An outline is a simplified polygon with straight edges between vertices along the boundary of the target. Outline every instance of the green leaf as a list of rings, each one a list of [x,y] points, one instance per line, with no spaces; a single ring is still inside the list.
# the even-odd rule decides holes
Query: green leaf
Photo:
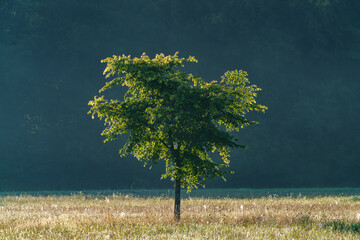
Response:
[[[246,72],[241,70],[227,71],[219,82],[215,81],[208,83],[204,80],[182,72],[178,69],[184,67],[183,62],[198,62],[192,55],[186,59],[178,57],[178,53],[167,56],[160,54],[151,59],[144,53],[140,58],[133,58],[124,55],[107,58],[101,61],[107,64],[103,74],[108,78],[113,77],[99,90],[102,92],[115,86],[120,85],[127,88],[123,100],[114,99],[106,100],[104,96],[99,97],[95,96],[89,103],[90,109],[89,113],[92,117],[96,116],[105,122],[105,128],[101,134],[106,137],[105,141],[115,140],[119,135],[128,134],[127,140],[118,153],[122,156],[133,155],[150,168],[161,160],[165,162],[166,168],[162,178],[180,178],[182,187],[187,187],[188,191],[204,185],[205,179],[219,177],[225,180],[225,174],[234,173],[223,169],[229,167],[230,150],[238,148],[246,149],[247,146],[238,144],[236,139],[231,133],[256,122],[247,120],[244,115],[250,111],[266,112],[267,107],[256,103],[255,99],[260,88],[254,85],[250,85]],[[222,164],[214,162],[212,158],[214,154],[218,154],[223,160]]]

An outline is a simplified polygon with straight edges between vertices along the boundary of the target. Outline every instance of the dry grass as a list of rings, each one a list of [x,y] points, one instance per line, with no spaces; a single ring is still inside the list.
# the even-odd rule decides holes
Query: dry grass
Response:
[[[173,200],[169,198],[137,198],[115,195],[107,197],[97,196],[73,195],[75,196],[60,196],[37,197],[25,196],[0,198],[0,239],[360,239],[360,235],[356,228],[360,225],[360,202],[356,198],[346,197],[293,198],[230,199],[209,199],[203,198],[183,199],[182,204],[182,219],[180,223],[173,222]],[[337,223],[346,227],[334,228]]]

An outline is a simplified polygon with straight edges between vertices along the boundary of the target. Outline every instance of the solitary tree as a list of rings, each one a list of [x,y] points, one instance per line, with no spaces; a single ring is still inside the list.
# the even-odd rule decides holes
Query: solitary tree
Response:
[[[123,156],[131,154],[146,165],[152,166],[160,160],[165,160],[166,170],[161,178],[171,178],[175,186],[175,202],[174,211],[175,219],[180,220],[180,187],[186,187],[190,191],[200,185],[204,186],[204,181],[206,177],[213,179],[218,176],[224,179],[225,173],[233,173],[222,168],[229,167],[229,154],[231,149],[246,148],[246,146],[238,144],[236,139],[230,132],[237,131],[241,128],[256,123],[245,118],[246,113],[253,110],[264,112],[266,107],[255,103],[255,98],[259,89],[254,85],[250,85],[245,71],[238,70],[226,72],[219,82],[213,81],[208,83],[202,79],[180,71],[179,67],[184,67],[183,62],[198,62],[193,56],[186,59],[178,57],[178,53],[172,56],[156,55],[155,59],[150,59],[145,53],[139,58],[133,58],[124,55],[107,58],[101,61],[107,63],[104,74],[108,78],[113,77],[98,92],[102,92],[116,85],[127,86],[127,91],[122,100],[115,99],[107,100],[103,96],[99,97],[95,96],[89,103],[91,107],[89,113],[105,120],[105,128],[102,134],[106,136],[106,141],[115,140],[119,135],[128,134],[127,140],[120,150],[120,155]],[[215,152],[221,156],[223,163],[218,163],[212,159]]]

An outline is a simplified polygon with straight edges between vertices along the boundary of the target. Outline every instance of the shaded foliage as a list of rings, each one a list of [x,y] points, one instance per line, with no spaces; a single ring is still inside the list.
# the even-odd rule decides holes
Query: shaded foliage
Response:
[[[1,153],[0,170],[0,190],[99,188],[142,187],[165,186],[147,172],[126,159],[120,160],[115,152],[116,144],[99,146],[98,125],[86,117],[87,102],[93,92],[100,87],[101,69],[100,59],[117,52],[136,55],[146,52],[151,55],[157,52],[172,53],[179,49],[182,55],[195,54],[203,64],[189,67],[189,71],[210,81],[228,70],[240,67],[246,70],[264,90],[258,101],[266,102],[271,110],[266,116],[259,116],[261,125],[256,128],[243,131],[237,138],[251,147],[247,152],[234,152],[232,169],[238,173],[230,177],[227,184],[218,186],[276,187],[285,186],[357,186],[360,180],[359,145],[359,97],[360,23],[360,2],[355,0],[257,1],[193,1],[165,0],[143,1],[85,1],[1,0],[0,5],[0,78],[1,82],[0,109],[0,149]],[[111,91],[115,97],[123,92]],[[159,173],[161,168],[155,168]]]

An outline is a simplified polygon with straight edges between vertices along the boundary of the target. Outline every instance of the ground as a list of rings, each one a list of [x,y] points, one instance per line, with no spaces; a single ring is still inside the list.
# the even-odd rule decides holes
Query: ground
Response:
[[[13,196],[4,196],[0,198],[0,239],[360,239],[360,197],[356,196],[330,197],[281,197],[273,196],[258,198],[187,198],[182,200],[182,214],[180,223],[173,220],[173,199],[169,197],[137,197],[115,194],[106,196],[102,195],[93,195],[78,194],[67,196],[31,196],[27,195]]]

